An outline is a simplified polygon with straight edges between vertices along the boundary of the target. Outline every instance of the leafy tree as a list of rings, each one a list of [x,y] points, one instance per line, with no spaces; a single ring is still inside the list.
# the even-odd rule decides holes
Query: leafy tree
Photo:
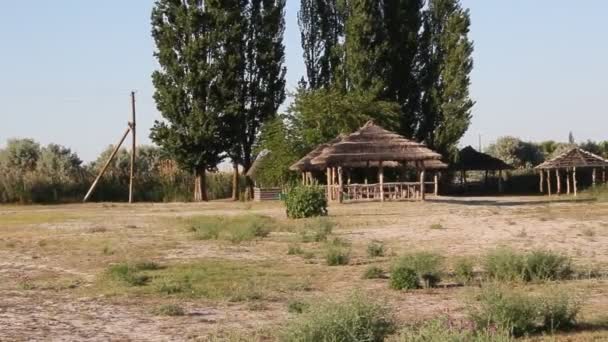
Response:
[[[568,143],[571,145],[575,145],[576,143],[572,130],[571,132],[570,130],[568,138]]]
[[[41,153],[40,145],[32,139],[8,139],[6,146],[0,153],[0,162],[8,168],[19,170],[21,172],[32,171],[35,169]]]
[[[544,159],[544,157],[541,149],[538,145],[528,142],[524,142],[517,138],[508,136],[500,138],[493,144],[487,147],[486,152],[491,155],[502,160],[511,165],[517,168],[527,168],[535,166],[541,163]]]
[[[338,0],[301,0],[298,15],[298,23],[301,33],[301,41],[305,66],[307,74],[307,86],[311,89],[317,89],[330,86],[335,80],[342,63],[341,56],[341,45],[340,41],[343,37],[344,33],[344,14]]]
[[[156,89],[154,96],[157,106],[164,120],[155,122],[151,135],[152,140],[170,154],[182,168],[195,171],[194,201],[207,200],[205,177],[205,171],[214,169],[223,158],[223,152],[228,150],[229,144],[224,133],[225,123],[222,116],[224,109],[222,86],[219,75],[226,70],[219,61],[225,59],[221,46],[225,39],[223,34],[227,28],[217,26],[220,1],[212,1],[188,0],[184,1],[166,0],[157,0],[152,11],[152,35],[157,48],[154,54],[161,68],[151,75]]]
[[[474,104],[469,95],[470,76],[473,66],[472,54],[473,50],[473,44],[468,37],[470,25],[470,16],[469,11],[462,8],[458,0],[429,0],[423,24],[424,28],[421,38],[420,62],[422,66],[420,82],[422,92],[420,126],[418,132],[418,138],[445,155],[453,154],[456,144],[469,127],[471,116],[471,110]]]

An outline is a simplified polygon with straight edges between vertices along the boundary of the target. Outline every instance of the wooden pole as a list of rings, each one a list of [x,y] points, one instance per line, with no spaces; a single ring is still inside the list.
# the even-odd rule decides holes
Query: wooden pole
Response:
[[[379,163],[379,168],[378,172],[379,180],[380,192],[381,202],[384,202],[384,180],[383,167],[383,163],[381,160]]]
[[[578,193],[577,184],[576,171],[576,167],[574,167],[573,170],[572,179],[573,177],[573,182],[574,196],[576,197]]]
[[[566,178],[567,194],[568,195],[572,194],[571,193],[571,188],[570,171],[567,169],[566,168],[565,174]]]
[[[327,198],[328,202],[331,201],[331,168],[329,167],[327,167],[326,174],[326,179],[327,187],[326,185]]]
[[[597,179],[597,169],[595,168],[593,168],[592,175],[592,186],[595,187],[596,187]]]
[[[338,197],[339,202],[341,203],[343,202],[343,198],[342,194],[343,190],[343,184],[342,167],[338,167],[338,182],[339,186]]]
[[[499,193],[502,193],[503,191],[503,179],[502,170],[503,169],[499,170],[498,185],[498,189]]]
[[[547,187],[548,195],[550,196],[552,195],[551,178],[551,171],[549,170],[547,170]]]
[[[132,134],[132,146],[131,161],[130,174],[129,195],[129,203],[133,203],[134,179],[135,172],[136,152],[136,116],[135,97],[135,93],[133,90],[131,93],[132,115],[132,120],[129,124]]]
[[[544,193],[544,175],[545,171],[541,169],[540,172],[540,193]]]
[[[83,202],[87,202],[97,185],[99,181],[107,169],[119,150],[126,138],[130,131],[130,128],[128,128],[123,135],[118,144],[108,159],[106,163],[91,186],[89,190],[85,196],[83,200]]]
[[[420,197],[422,201],[425,201],[425,170],[423,165],[420,175],[420,193],[421,197]]]
[[[556,169],[555,173],[556,173],[557,191],[557,195],[561,195],[561,177],[560,170],[558,169]]]
[[[438,196],[439,189],[439,185],[438,180],[439,179],[438,174],[439,173],[435,172],[434,177],[434,195],[437,196]]]
[[[602,183],[606,183],[606,169],[604,166],[602,173]]]

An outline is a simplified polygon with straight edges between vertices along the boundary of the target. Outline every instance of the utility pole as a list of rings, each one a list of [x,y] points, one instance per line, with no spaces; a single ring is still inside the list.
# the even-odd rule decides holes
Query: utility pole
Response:
[[[132,136],[132,144],[131,163],[130,174],[129,195],[129,203],[133,203],[134,176],[135,172],[136,152],[136,116],[135,97],[135,93],[133,90],[131,93],[132,116],[132,120],[129,124],[131,130]]]

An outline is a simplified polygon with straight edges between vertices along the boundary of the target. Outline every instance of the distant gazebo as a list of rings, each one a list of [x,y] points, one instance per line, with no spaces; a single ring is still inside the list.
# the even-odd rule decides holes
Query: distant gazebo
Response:
[[[515,169],[512,166],[499,159],[476,150],[472,146],[468,146],[459,151],[457,161],[452,165],[452,169],[461,173],[462,183],[466,185],[467,179],[467,171],[478,171],[485,172],[485,183],[487,184],[489,172],[498,172],[498,191],[503,192],[502,176],[503,171]]]
[[[311,184],[313,180],[313,172],[325,170],[327,181],[327,196],[329,201],[344,200],[356,201],[365,200],[378,200],[425,199],[425,185],[434,185],[436,194],[438,190],[438,178],[436,174],[433,182],[426,182],[426,170],[432,170],[436,171],[447,168],[447,165],[441,162],[441,155],[428,148],[423,144],[413,141],[379,126],[370,121],[357,131],[349,135],[342,135],[325,144],[320,145],[299,161],[292,165],[290,169],[301,172],[304,184]],[[414,168],[418,175],[418,182],[384,182],[384,167],[395,168]],[[350,170],[357,168],[378,167],[378,184],[351,184]],[[348,171],[346,181],[343,174],[344,170]]]
[[[546,187],[548,195],[552,196],[552,172],[555,172],[557,194],[561,194],[562,178],[562,171],[566,179],[567,194],[571,194],[571,189],[576,197],[578,192],[577,179],[577,169],[592,169],[592,184],[594,187],[597,183],[597,171],[602,169],[602,182],[606,183],[606,167],[608,167],[608,160],[577,147],[575,147],[554,158],[539,165],[535,169],[539,170],[540,178],[540,192],[544,194],[545,174],[546,176]]]

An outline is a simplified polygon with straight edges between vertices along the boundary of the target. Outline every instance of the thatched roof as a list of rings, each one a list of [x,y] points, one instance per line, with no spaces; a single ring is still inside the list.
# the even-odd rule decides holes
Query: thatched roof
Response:
[[[301,159],[288,168],[293,171],[299,171],[304,172],[322,170],[326,167],[323,165],[313,165],[311,162],[312,159],[318,156],[322,153],[325,148],[327,148],[343,139],[345,136],[341,135],[326,143],[322,144],[318,146],[313,150]]]
[[[464,171],[483,171],[506,170],[510,170],[514,168],[512,166],[499,159],[478,151],[470,146],[468,146],[459,151],[458,157],[458,161],[453,165],[453,169]]]
[[[248,176],[252,178],[255,178],[257,170],[258,170],[261,164],[266,157],[270,155],[271,151],[267,149],[263,149],[257,156],[255,160],[246,174]]]
[[[441,159],[441,155],[428,148],[423,144],[407,139],[402,136],[384,129],[370,121],[357,131],[349,135],[344,137],[337,142],[323,149],[321,153],[309,162],[313,165],[336,166],[345,166],[350,163],[363,162],[377,162],[381,161],[408,162],[420,162]]]
[[[536,169],[550,169],[571,168],[575,167],[579,168],[608,167],[608,160],[577,147],[575,147],[556,157],[537,166]]]

